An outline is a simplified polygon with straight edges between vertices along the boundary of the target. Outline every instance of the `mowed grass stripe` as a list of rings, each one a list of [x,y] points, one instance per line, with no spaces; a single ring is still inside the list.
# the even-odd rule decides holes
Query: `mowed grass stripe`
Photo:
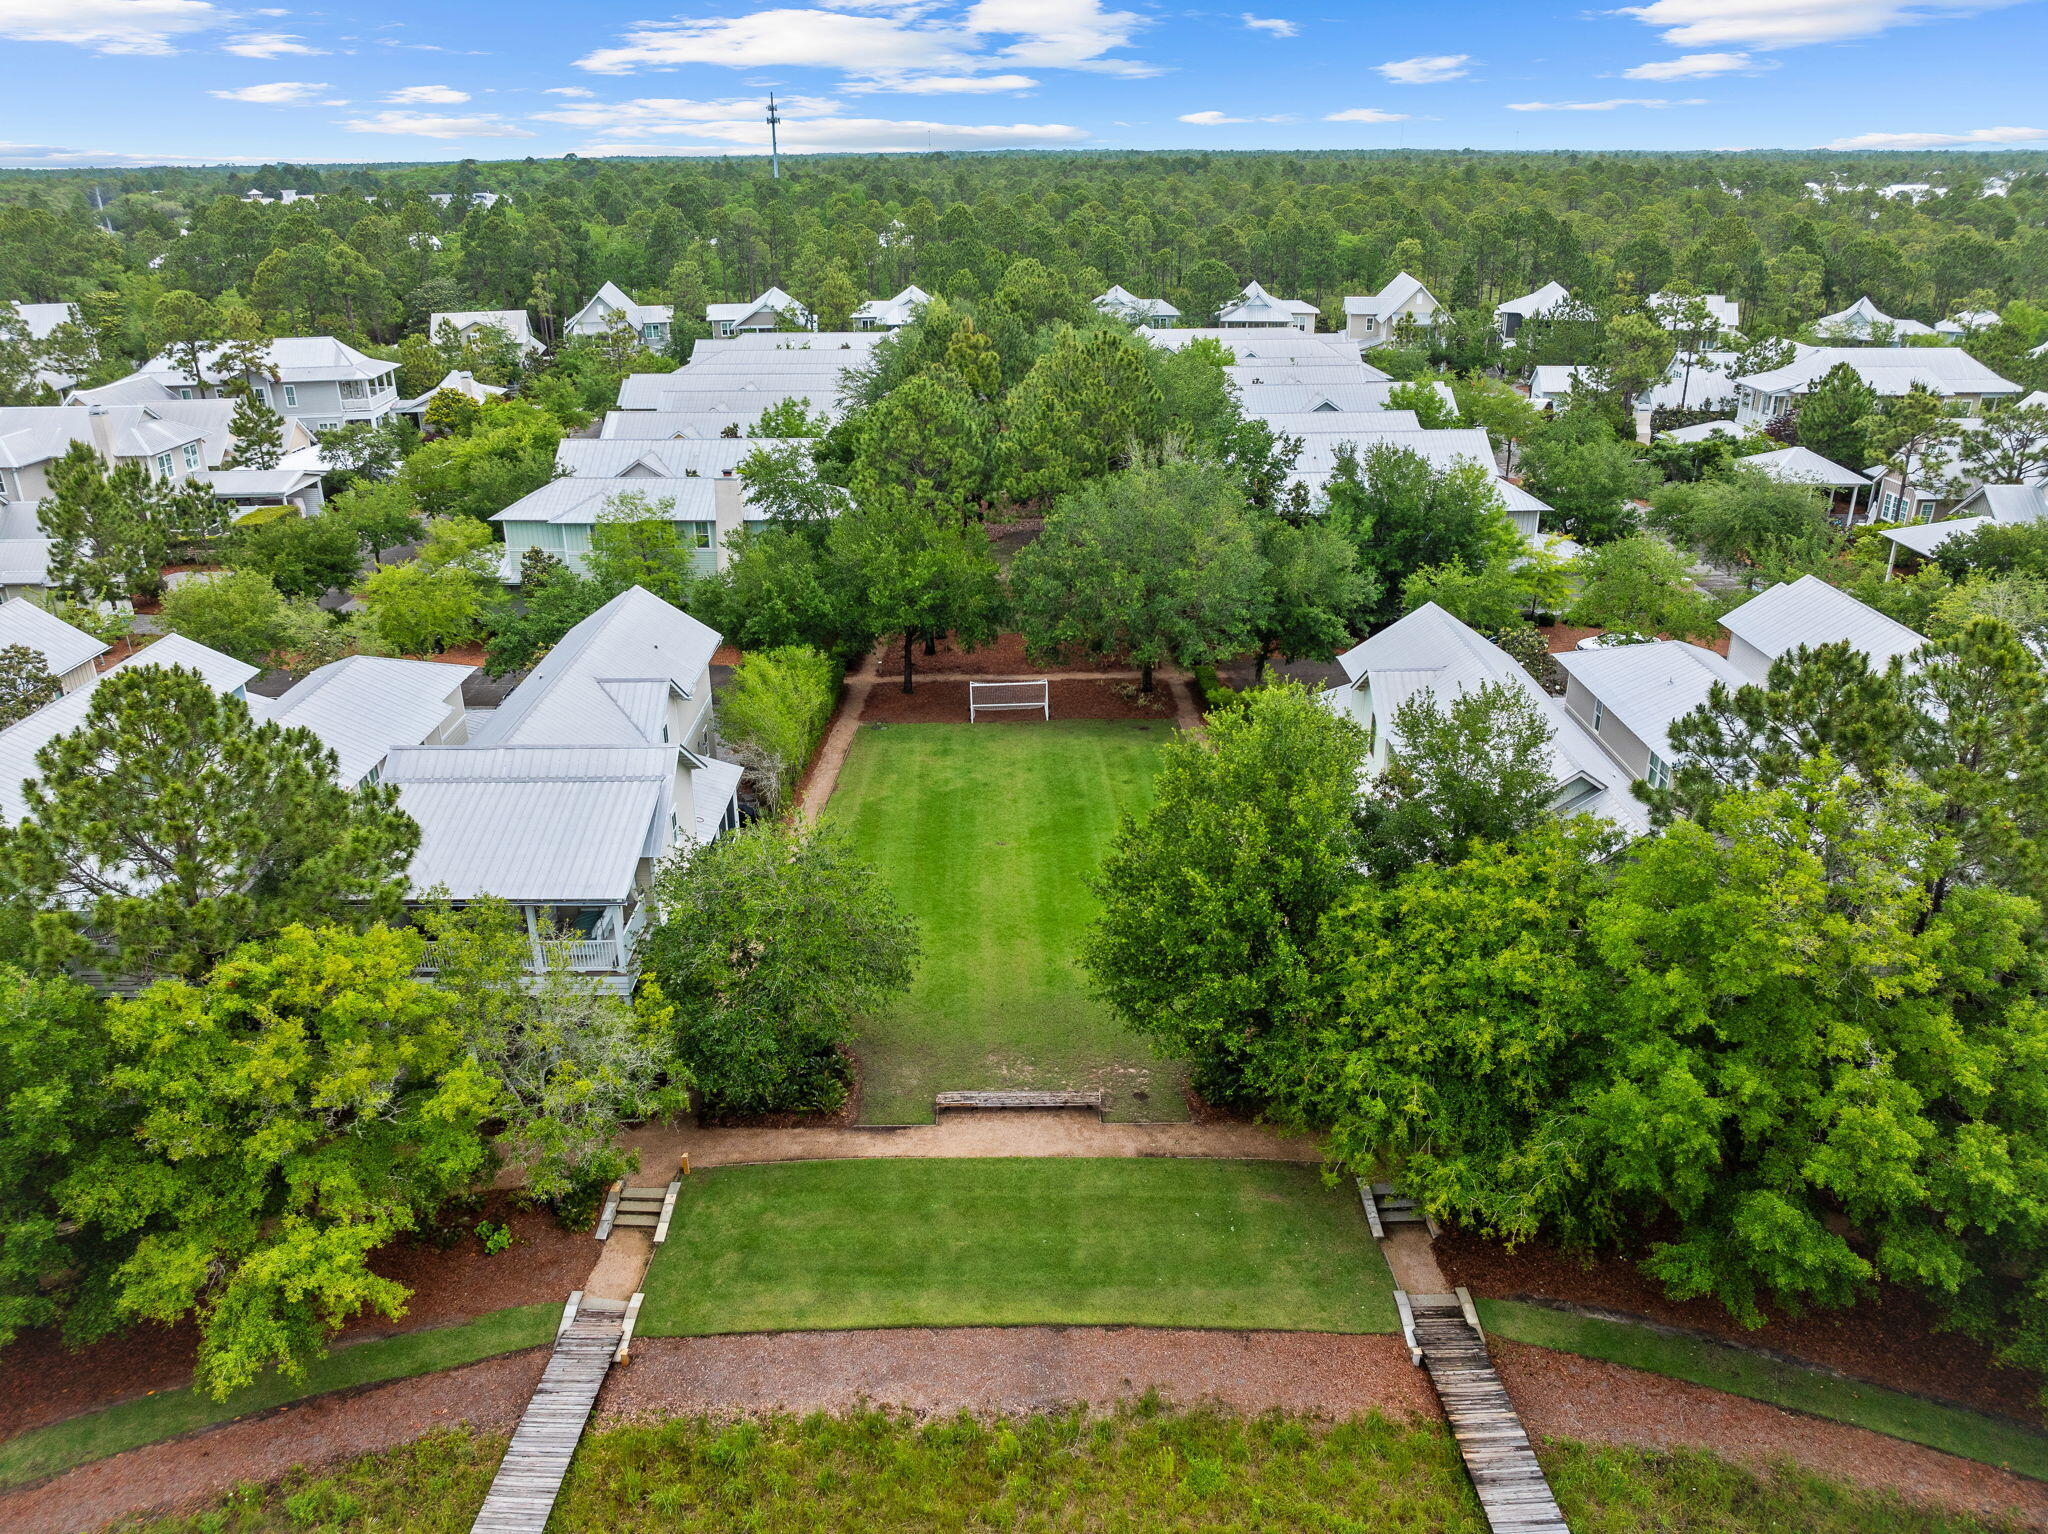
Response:
[[[930,1122],[935,1092],[1008,1086],[1107,1091],[1113,1119],[1184,1119],[1181,1068],[1159,1058],[1088,995],[1074,956],[1097,907],[1086,885],[1113,836],[1121,810],[1149,803],[1155,751],[1172,734],[1169,726],[1108,722],[894,725],[860,730],[827,814],[848,829],[861,855],[876,866],[920,925],[925,950],[912,992],[885,1016],[870,1020],[858,1044],[863,1076],[862,1117],[870,1123]]]
[[[991,1158],[798,1163],[718,1169],[686,1180],[670,1235],[647,1277],[639,1330],[644,1336],[920,1326],[1075,1324],[1372,1332],[1397,1329],[1389,1276],[1354,1197],[1324,1185],[1315,1169],[1282,1163],[1152,1159]]]

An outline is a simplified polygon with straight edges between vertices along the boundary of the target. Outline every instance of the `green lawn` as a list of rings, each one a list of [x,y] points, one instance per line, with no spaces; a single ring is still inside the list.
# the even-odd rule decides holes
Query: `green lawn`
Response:
[[[1323,1186],[1316,1169],[1281,1163],[1145,1159],[993,1159],[836,1161],[724,1168],[686,1178],[670,1235],[647,1276],[639,1330],[644,1335],[693,1335],[757,1331],[1000,1324],[1107,1324],[1373,1332],[1397,1329],[1390,1278],[1352,1193]]]
[[[830,805],[829,816],[848,828],[863,856],[877,866],[922,927],[923,955],[914,990],[889,1015],[874,1020],[860,1038],[864,1122],[930,1123],[935,1092],[1007,1086],[1106,1090],[1115,1120],[1184,1119],[1183,1074],[1086,996],[1073,956],[1096,907],[1084,881],[1098,864],[1122,810],[1149,802],[1154,751],[1173,733],[1166,723],[1016,722],[867,726],[859,730]]]
[[[1927,1400],[1692,1337],[1661,1332],[1643,1326],[1579,1316],[1529,1304],[1481,1298],[1475,1302],[1486,1330],[1502,1337],[1626,1365],[1813,1415],[1855,1425],[2040,1479],[2048,1479],[2048,1434],[2000,1418]]]
[[[498,1310],[463,1324],[439,1327],[341,1347],[309,1366],[304,1378],[271,1375],[219,1401],[188,1388],[172,1389],[35,1429],[0,1443],[0,1488],[41,1479],[76,1465],[325,1392],[385,1382],[456,1367],[551,1341],[563,1307],[545,1304]]]
[[[548,1528],[556,1534],[761,1534],[995,1534],[1484,1534],[1486,1526],[1450,1438],[1439,1425],[1368,1417],[1336,1423],[1276,1412],[1248,1418],[1214,1410],[1171,1411],[1141,1401],[1113,1414],[1060,1413],[992,1420],[959,1417],[922,1421],[901,1414],[634,1421],[586,1434]],[[1539,1451],[1572,1529],[1588,1534],[1991,1534],[1989,1525],[1912,1508],[1892,1498],[1789,1471],[1757,1474],[1701,1453],[1661,1453],[1553,1442]],[[499,1461],[504,1439],[452,1430],[320,1472],[298,1472],[273,1488],[248,1487],[195,1514],[130,1527],[130,1534],[465,1534]]]

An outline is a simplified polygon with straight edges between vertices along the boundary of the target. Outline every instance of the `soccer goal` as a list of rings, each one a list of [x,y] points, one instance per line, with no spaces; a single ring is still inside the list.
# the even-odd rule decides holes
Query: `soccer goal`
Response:
[[[980,711],[1005,711],[1038,710],[1049,721],[1049,680],[1042,679],[1029,681],[991,682],[970,682],[970,722],[976,721]]]

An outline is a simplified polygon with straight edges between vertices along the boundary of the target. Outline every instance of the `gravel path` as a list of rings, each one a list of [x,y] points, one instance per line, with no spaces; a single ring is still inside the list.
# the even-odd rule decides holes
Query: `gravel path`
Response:
[[[707,1129],[677,1124],[649,1124],[622,1136],[622,1143],[641,1152],[641,1168],[635,1183],[664,1183],[680,1155],[689,1154],[692,1169],[766,1162],[838,1159],[992,1157],[1181,1157],[1319,1162],[1321,1153],[1314,1137],[1285,1135],[1254,1124],[1106,1123],[1089,1110],[943,1111],[935,1124],[887,1128],[836,1127]]]

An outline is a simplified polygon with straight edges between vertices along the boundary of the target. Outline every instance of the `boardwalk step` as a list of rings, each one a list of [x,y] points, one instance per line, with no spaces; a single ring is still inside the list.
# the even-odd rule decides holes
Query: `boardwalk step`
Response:
[[[1088,1092],[1010,1090],[989,1091],[949,1091],[935,1094],[935,1106],[940,1109],[990,1108],[1065,1109],[1080,1108],[1101,1110],[1104,1105],[1104,1094],[1099,1091]]]
[[[625,1302],[582,1297],[579,1291],[569,1323],[559,1332],[546,1368],[512,1436],[490,1490],[472,1525],[472,1534],[543,1534],[559,1491],[623,1333]]]

